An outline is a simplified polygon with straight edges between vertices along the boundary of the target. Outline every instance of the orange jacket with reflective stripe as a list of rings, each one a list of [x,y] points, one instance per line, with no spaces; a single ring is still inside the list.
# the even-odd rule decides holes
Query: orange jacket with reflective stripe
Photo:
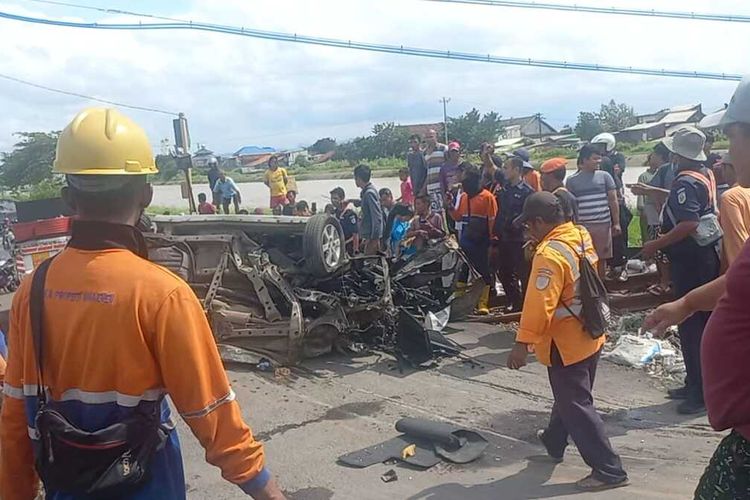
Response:
[[[581,226],[568,222],[555,227],[537,246],[516,340],[533,346],[539,361],[547,366],[551,365],[550,357],[552,341],[556,345],[565,366],[572,365],[589,357],[603,347],[605,335],[595,340],[584,330],[581,322],[562,304],[566,305],[580,318],[581,306],[578,288],[579,270],[579,258],[582,238],[587,258],[595,266],[598,260],[589,233]]]
[[[53,402],[70,415],[74,424],[83,427],[111,425],[111,420],[157,401],[166,392],[206,451],[206,460],[220,468],[225,479],[242,486],[265,474],[263,446],[254,440],[231,390],[211,331],[201,305],[188,285],[170,272],[124,249],[84,250],[68,247],[54,260],[49,269],[45,290],[44,317],[44,376]],[[34,424],[37,376],[29,310],[31,278],[25,280],[14,298],[11,314],[8,363],[4,390],[5,398],[0,419],[0,441],[3,459],[0,463],[0,496],[5,500],[27,500],[33,498],[37,483],[32,453],[32,438],[39,439]],[[147,491],[132,498],[184,498],[184,481],[178,443],[175,435],[153,461],[160,473],[153,473]],[[168,405],[163,401],[163,418],[168,420]]]

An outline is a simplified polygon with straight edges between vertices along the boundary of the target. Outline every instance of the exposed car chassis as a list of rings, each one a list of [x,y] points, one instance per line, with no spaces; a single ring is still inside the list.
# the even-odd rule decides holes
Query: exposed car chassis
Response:
[[[389,352],[414,364],[421,364],[441,354],[457,354],[458,347],[437,333],[424,328],[425,315],[443,310],[450,304],[452,320],[471,314],[482,285],[470,287],[467,293],[457,298],[453,292],[458,271],[465,266],[474,279],[476,274],[452,240],[437,241],[407,260],[390,261],[382,256],[347,258],[341,227],[335,218],[322,214],[308,218],[273,216],[161,216],[153,219],[157,232],[146,234],[150,259],[176,273],[189,283],[203,303],[217,343],[232,349],[221,349],[225,359],[236,362],[239,348],[284,364],[296,364],[302,359],[365,344],[370,348]]]

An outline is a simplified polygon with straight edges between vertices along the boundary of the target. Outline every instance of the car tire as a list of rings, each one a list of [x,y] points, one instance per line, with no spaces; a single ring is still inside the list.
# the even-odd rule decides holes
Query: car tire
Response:
[[[345,242],[342,229],[337,219],[331,215],[323,214],[316,214],[307,221],[303,238],[303,248],[307,269],[316,276],[325,276],[337,270],[343,263],[345,259]]]

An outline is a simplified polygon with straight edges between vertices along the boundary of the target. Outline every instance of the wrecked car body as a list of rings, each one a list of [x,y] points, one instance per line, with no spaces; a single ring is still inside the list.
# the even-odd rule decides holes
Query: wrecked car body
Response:
[[[414,364],[421,364],[437,356],[457,353],[459,348],[436,332],[428,332],[424,325],[424,315],[451,307],[451,319],[457,319],[472,312],[480,286],[470,288],[466,294],[456,298],[453,292],[459,269],[467,265],[472,277],[477,277],[452,239],[435,242],[409,259],[392,261],[382,256],[347,257],[342,229],[335,217],[320,214],[309,218],[298,217],[243,215],[206,216],[160,216],[153,219],[156,232],[146,234],[150,260],[167,268],[187,281],[203,304],[218,345],[233,347],[221,351],[226,360],[236,360],[237,348],[285,364],[296,364],[301,360],[335,351],[346,352],[359,345],[387,352]]]

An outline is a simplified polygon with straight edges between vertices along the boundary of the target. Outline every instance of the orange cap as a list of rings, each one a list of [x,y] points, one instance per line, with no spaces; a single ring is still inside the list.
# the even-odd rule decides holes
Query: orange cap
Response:
[[[540,169],[541,173],[549,173],[555,171],[559,169],[565,169],[567,165],[567,160],[564,158],[553,158],[546,161],[541,165]]]

